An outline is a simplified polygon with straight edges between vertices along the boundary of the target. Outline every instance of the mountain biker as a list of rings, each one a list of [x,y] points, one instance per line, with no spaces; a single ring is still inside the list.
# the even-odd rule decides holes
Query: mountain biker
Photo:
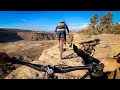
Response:
[[[65,48],[66,46],[66,29],[69,34],[69,29],[67,25],[64,20],[61,20],[59,24],[57,26],[55,30],[56,36],[57,34],[58,44],[60,48],[60,35],[63,39],[62,48],[65,42]]]

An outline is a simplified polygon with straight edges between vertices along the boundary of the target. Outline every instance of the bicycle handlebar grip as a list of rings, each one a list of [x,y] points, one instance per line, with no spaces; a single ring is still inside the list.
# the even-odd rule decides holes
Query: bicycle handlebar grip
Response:
[[[100,64],[96,64],[98,65],[93,66],[93,72],[91,74],[92,76],[99,77],[103,75],[105,73],[103,72],[104,64],[102,63]]]

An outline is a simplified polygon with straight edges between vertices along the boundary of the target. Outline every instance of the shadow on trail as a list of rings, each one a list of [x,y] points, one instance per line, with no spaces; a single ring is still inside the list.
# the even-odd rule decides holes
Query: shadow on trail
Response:
[[[97,63],[97,64],[101,62],[97,59],[91,56],[87,53],[80,49],[78,49],[78,47],[73,44],[73,49],[75,53],[83,59],[84,63],[84,65],[95,63]],[[107,79],[108,78],[107,74],[109,73],[104,73],[104,75],[100,77],[97,77],[97,78],[90,75],[91,79]],[[90,74],[92,72],[88,70]],[[86,74],[86,76],[87,76],[87,75]]]

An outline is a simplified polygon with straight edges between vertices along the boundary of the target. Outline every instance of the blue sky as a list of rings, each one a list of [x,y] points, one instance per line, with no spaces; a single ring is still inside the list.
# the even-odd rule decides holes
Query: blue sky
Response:
[[[40,31],[40,30],[44,31],[42,30],[54,30],[57,24],[63,19],[64,19],[70,30],[74,30],[84,28],[88,26],[89,24],[89,18],[93,16],[94,14],[98,14],[99,16],[99,18],[103,15],[107,13],[107,12],[111,12],[113,15],[113,20],[114,24],[116,22],[120,22],[120,11],[0,11],[0,27],[9,28],[10,28],[27,29]]]

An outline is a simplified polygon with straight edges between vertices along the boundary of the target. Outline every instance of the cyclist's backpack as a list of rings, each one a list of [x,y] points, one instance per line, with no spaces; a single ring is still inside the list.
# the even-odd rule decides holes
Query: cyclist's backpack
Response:
[[[58,29],[65,29],[66,28],[66,24],[65,23],[61,23],[58,25]]]

